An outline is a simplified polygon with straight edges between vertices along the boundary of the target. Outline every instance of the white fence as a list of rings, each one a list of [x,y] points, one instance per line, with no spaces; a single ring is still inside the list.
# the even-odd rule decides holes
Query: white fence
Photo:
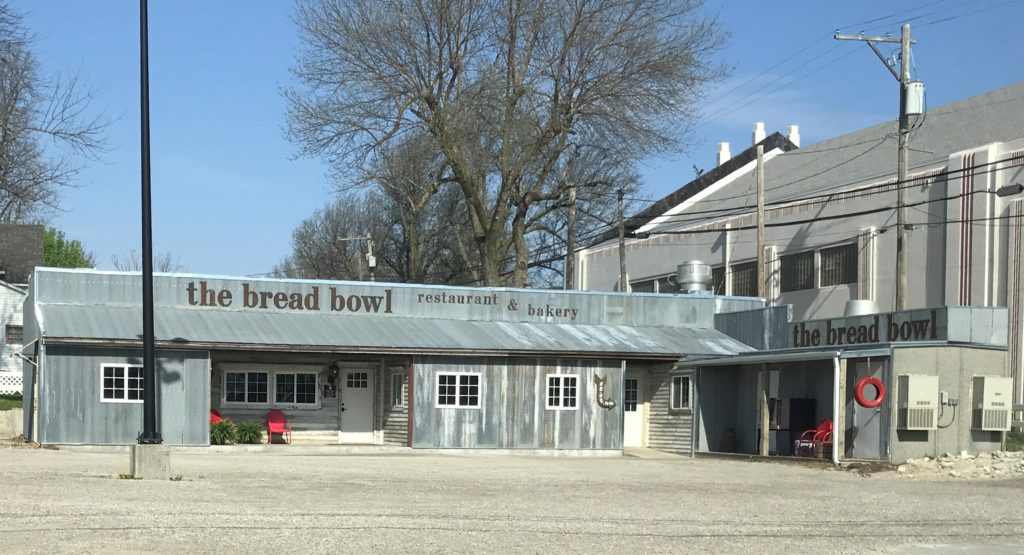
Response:
[[[0,394],[21,394],[23,387],[23,377],[21,373],[5,372],[0,372]]]

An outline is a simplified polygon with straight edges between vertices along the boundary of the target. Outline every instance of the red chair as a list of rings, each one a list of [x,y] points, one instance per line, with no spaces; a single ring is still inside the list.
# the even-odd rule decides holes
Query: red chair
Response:
[[[817,444],[822,446],[822,452],[824,452],[824,446],[831,446],[832,442],[833,424],[831,419],[824,419],[816,428],[804,431],[794,446],[795,456],[815,457],[815,448]]]
[[[210,424],[214,424],[222,421],[223,419],[219,412],[215,409],[210,409]]]
[[[289,422],[283,412],[277,409],[273,409],[267,412],[267,425],[268,435],[267,433],[268,444],[272,442],[273,433],[278,433],[286,443],[290,444],[292,439],[292,431]]]

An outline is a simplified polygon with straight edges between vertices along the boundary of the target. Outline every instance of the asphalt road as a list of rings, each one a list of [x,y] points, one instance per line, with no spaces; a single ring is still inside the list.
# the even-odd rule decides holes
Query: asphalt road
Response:
[[[129,468],[126,454],[0,448],[0,551],[10,553],[217,552],[221,553],[398,552],[496,552],[529,553],[591,552],[760,553],[979,552],[1024,553],[1024,480],[911,480],[889,473],[863,477],[853,472],[780,464],[680,458],[645,459],[412,454],[300,456],[278,453],[172,455],[172,474],[182,476],[180,481],[130,480],[117,477]]]

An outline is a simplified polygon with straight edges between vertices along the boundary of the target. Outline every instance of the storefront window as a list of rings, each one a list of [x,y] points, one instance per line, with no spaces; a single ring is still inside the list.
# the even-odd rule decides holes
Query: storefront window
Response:
[[[277,373],[275,376],[275,402],[286,404],[290,403],[301,404],[315,404],[316,400],[316,375],[311,373]]]

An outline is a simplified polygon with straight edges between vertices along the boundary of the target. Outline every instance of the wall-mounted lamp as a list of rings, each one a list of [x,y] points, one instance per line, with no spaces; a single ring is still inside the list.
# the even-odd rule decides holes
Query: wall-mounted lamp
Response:
[[[338,382],[339,374],[339,368],[336,363],[332,363],[328,369],[329,375],[329,379],[332,386],[336,387]]]

